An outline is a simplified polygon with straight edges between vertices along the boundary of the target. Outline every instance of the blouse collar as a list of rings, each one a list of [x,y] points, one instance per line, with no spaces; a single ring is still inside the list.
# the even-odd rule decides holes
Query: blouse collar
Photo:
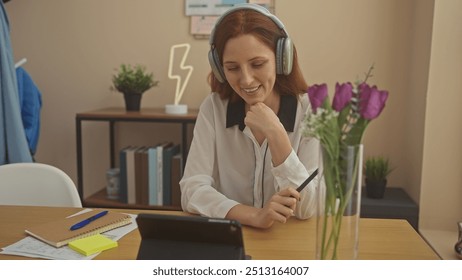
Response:
[[[294,132],[295,121],[297,109],[297,97],[290,95],[281,95],[280,106],[278,114],[278,117],[287,132]],[[236,102],[228,102],[227,109],[226,124],[226,128],[238,125],[240,130],[243,131],[245,127],[244,119],[245,117],[245,103],[243,99],[239,98]]]

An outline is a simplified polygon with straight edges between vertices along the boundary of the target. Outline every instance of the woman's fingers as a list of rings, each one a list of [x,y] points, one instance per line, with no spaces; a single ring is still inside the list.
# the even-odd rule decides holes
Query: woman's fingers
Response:
[[[278,202],[272,201],[267,204],[267,206],[268,212],[273,219],[282,223],[286,222],[288,218],[294,216],[294,211],[292,208]]]
[[[282,190],[274,196],[273,196],[272,200],[280,203],[290,208],[295,211],[295,209],[297,202],[300,198],[300,194],[294,189],[290,187]]]
[[[275,194],[265,206],[261,210],[259,216],[259,223],[262,227],[266,228],[271,226],[275,221],[282,223],[286,223],[288,219],[294,215],[295,208],[299,199],[299,193],[295,189],[291,188],[286,188]]]
[[[300,198],[300,193],[295,190],[295,189],[291,187],[289,187],[282,189],[279,193],[279,195],[283,196],[292,197],[296,199],[298,201]]]

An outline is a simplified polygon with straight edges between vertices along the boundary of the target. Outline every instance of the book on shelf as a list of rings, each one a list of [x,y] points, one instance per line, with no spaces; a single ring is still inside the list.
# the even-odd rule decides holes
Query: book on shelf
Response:
[[[182,156],[180,152],[172,157],[171,168],[171,205],[174,206],[181,207],[181,192],[179,183],[182,177],[182,165],[183,167],[182,160]]]
[[[122,148],[119,153],[119,158],[120,162],[119,164],[120,168],[119,175],[119,201],[123,203],[128,203],[127,176],[127,158],[126,154],[127,150],[131,149],[133,147],[131,146],[127,146],[123,148]]]
[[[148,181],[149,177],[148,171],[149,173],[148,156],[148,147],[142,147],[136,151],[135,156],[135,171],[136,193],[136,204],[148,205],[149,201],[149,183]]]
[[[30,235],[48,244],[58,248],[68,244],[71,241],[86,237],[105,232],[131,223],[131,215],[110,211],[104,216],[93,221],[81,228],[76,230],[70,230],[71,226],[76,224],[93,216],[100,211],[96,210],[92,210],[84,213],[66,218],[59,219],[46,223],[35,225],[30,227],[26,227],[25,232]]]
[[[135,204],[136,202],[136,184],[135,155],[136,153],[140,147],[135,146],[128,149],[125,151],[126,155],[126,174],[127,194],[127,198],[126,200],[128,204]]]
[[[172,170],[172,157],[180,152],[180,146],[179,144],[175,145],[172,144],[163,150],[163,168],[162,172],[163,182],[163,205],[169,206],[172,205],[172,182],[171,178]]]
[[[173,143],[171,142],[162,142],[156,146],[157,148],[157,175],[156,173],[157,179],[157,205],[165,205],[164,202],[164,185],[163,181],[164,181],[163,175],[164,163],[163,164],[164,158],[164,150],[173,145]]]
[[[157,206],[168,206],[172,205],[179,206],[178,202],[179,190],[178,182],[181,177],[182,165],[182,159],[178,155],[180,152],[180,145],[172,142],[163,142],[153,146],[140,146],[128,146],[120,150],[120,201],[124,203]],[[175,184],[176,190],[173,189],[173,184]],[[173,202],[176,195],[175,204]]]
[[[157,192],[157,148],[154,146],[148,148],[148,205],[158,205]]]

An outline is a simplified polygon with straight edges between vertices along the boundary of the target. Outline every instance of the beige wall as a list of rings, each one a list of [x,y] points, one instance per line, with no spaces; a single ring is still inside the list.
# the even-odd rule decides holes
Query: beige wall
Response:
[[[418,204],[419,196],[419,184],[408,179],[409,165],[403,163],[408,157],[409,151],[406,147],[406,111],[402,111],[402,105],[409,102],[410,57],[413,52],[412,41],[413,29],[420,28],[414,25],[414,1],[380,1],[360,0],[346,1],[300,0],[290,1],[291,5],[284,5],[287,1],[277,1],[277,14],[284,21],[300,52],[300,60],[306,76],[310,83],[328,82],[332,92],[335,82],[353,81],[364,74],[371,64],[375,64],[374,76],[370,81],[380,88],[389,90],[390,98],[381,116],[370,124],[365,135],[365,155],[382,155],[389,156],[395,169],[390,177],[389,185],[404,187]],[[424,99],[425,92],[420,92],[421,98]],[[422,142],[422,133],[417,141]]]
[[[462,220],[462,174],[461,170],[462,164],[462,127],[460,123],[462,119],[462,111],[459,107],[462,103],[462,34],[461,30],[462,24],[462,1],[454,0],[446,0],[444,1],[435,1],[435,5],[433,31],[426,112],[421,193],[421,228],[453,231],[457,229],[456,222]]]
[[[422,171],[422,165],[424,134],[427,85],[428,81],[432,33],[434,4],[433,0],[414,1],[413,8],[413,12],[411,15],[412,24],[415,28],[410,34],[410,45],[411,51],[407,60],[409,64],[408,89],[406,92],[406,99],[401,108],[407,112],[402,120],[404,124],[404,129],[403,133],[405,141],[403,147],[403,154],[400,161],[401,165],[406,167],[406,173],[404,179],[405,185],[410,186],[407,190],[416,201],[419,201],[420,190]]]
[[[167,78],[168,57],[170,45],[187,42],[192,46],[188,61],[195,69],[182,102],[195,109],[209,92],[206,80],[208,70],[207,53],[209,48],[207,40],[195,40],[189,33],[189,20],[184,14],[184,0],[163,1],[143,0],[87,0],[73,1],[51,0],[14,0],[5,5],[10,18],[12,42],[16,61],[25,56],[29,61],[25,66],[43,93],[42,131],[36,160],[60,167],[76,181],[75,113],[110,106],[123,106],[122,95],[109,90],[112,71],[121,63],[144,63],[160,81],[160,85],[144,95],[142,107],[161,107],[172,102],[176,82]],[[361,77],[371,64],[375,64],[374,78],[370,81],[390,91],[390,97],[382,116],[370,124],[364,140],[366,155],[388,155],[396,168],[389,180],[390,186],[404,187],[416,202],[420,203],[421,185],[425,187],[422,201],[427,202],[426,195],[433,196],[433,189],[440,187],[426,182],[432,175],[421,171],[434,170],[434,165],[425,159],[433,158],[430,147],[440,159],[440,176],[456,176],[452,169],[441,170],[447,162],[442,158],[444,154],[453,152],[452,146],[446,146],[448,132],[459,129],[451,125],[433,137],[434,131],[441,123],[435,113],[442,109],[444,99],[436,97],[444,77],[460,82],[460,72],[436,68],[430,70],[430,52],[432,45],[432,28],[441,28],[450,33],[440,32],[441,39],[461,31],[433,25],[433,0],[330,0],[276,0],[276,14],[285,24],[298,49],[302,67],[309,83],[327,82],[332,90],[336,81],[345,82]],[[104,186],[104,172],[108,166],[107,129],[103,124],[89,124],[84,126],[85,189],[88,194]],[[118,145],[154,143],[161,139],[178,138],[178,129],[159,125],[140,124],[120,127]],[[446,190],[458,181],[437,177],[431,177],[438,182],[444,181]],[[421,211],[424,216],[440,209],[431,207],[426,211]],[[426,103],[434,100],[436,107],[427,110]],[[454,90],[444,93],[451,98],[456,98]],[[432,65],[441,60],[432,54]],[[442,70],[446,70],[438,79],[434,74]],[[426,98],[428,84],[431,95]],[[460,209],[458,205],[442,204]]]

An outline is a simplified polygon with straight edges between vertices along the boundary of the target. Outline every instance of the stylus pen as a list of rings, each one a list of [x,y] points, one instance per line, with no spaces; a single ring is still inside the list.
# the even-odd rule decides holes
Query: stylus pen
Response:
[[[301,192],[314,178],[318,173],[318,169],[317,169],[300,185],[297,189],[296,188],[297,192]]]
[[[103,211],[89,218],[75,224],[70,227],[70,230],[76,230],[81,228],[85,226],[91,222],[101,217],[102,217],[108,213],[108,211]]]

